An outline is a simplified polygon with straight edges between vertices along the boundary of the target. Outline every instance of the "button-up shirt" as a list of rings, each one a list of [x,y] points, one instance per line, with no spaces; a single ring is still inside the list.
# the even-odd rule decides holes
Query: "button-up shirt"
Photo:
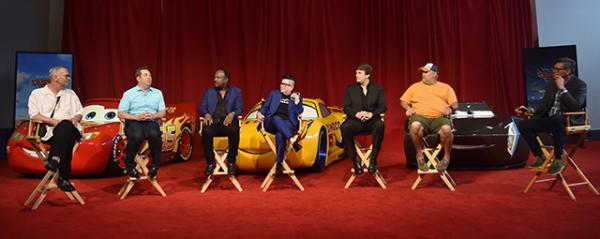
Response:
[[[79,114],[81,116],[83,108],[79,98],[73,90],[69,89],[62,89],[55,95],[47,86],[33,90],[28,101],[28,112],[30,118],[38,114],[48,117],[52,116],[52,118],[60,120],[68,120]],[[41,138],[44,140],[48,140],[52,135],[52,130],[48,129],[46,135]],[[77,124],[76,125],[81,131],[81,126]],[[54,114],[52,115],[53,110]]]
[[[126,112],[135,115],[140,114],[145,112],[150,113],[157,113],[158,111],[165,110],[166,108],[162,92],[156,88],[150,87],[145,93],[137,84],[136,86],[126,91],[125,91],[119,104],[118,111],[121,112]]]

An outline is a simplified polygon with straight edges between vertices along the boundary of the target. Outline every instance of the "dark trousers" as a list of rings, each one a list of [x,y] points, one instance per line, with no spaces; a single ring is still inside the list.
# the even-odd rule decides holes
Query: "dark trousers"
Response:
[[[565,142],[565,130],[566,120],[564,116],[560,115],[555,115],[555,116],[544,118],[536,118],[523,120],[517,123],[518,129],[525,139],[532,152],[535,156],[539,157],[543,156],[541,148],[536,139],[539,133],[544,132],[550,133],[554,141],[554,150],[555,157],[561,159]]]
[[[298,127],[293,126],[289,120],[284,119],[279,116],[273,116],[265,121],[265,130],[270,133],[276,136],[276,163],[282,163],[283,161],[285,150],[287,140],[292,137],[295,132],[298,131]]]
[[[356,160],[356,151],[355,147],[354,136],[360,134],[372,134],[372,143],[373,149],[371,154],[373,158],[377,158],[378,153],[380,152],[381,144],[383,140],[384,136],[384,124],[382,120],[378,118],[373,118],[365,122],[361,122],[360,120],[353,118],[349,118],[344,121],[341,126],[341,132],[347,156],[351,157],[354,160]]]
[[[136,164],[134,159],[145,139],[148,141],[150,151],[152,159],[152,167],[158,167],[161,161],[162,139],[162,134],[158,122],[154,121],[143,121],[127,120],[125,123],[125,134],[127,138],[126,154],[126,158],[125,162],[128,169],[134,168]]]
[[[202,140],[206,159],[207,163],[215,163],[215,156],[213,150],[214,146],[213,141],[214,137],[219,136],[228,136],[228,141],[229,147],[227,159],[229,163],[235,163],[237,155],[240,138],[240,131],[239,124],[237,119],[234,119],[229,126],[224,126],[222,122],[213,124],[209,126],[203,126],[202,133]]]
[[[52,160],[53,157],[59,157],[59,169],[60,175],[64,180],[69,180],[71,176],[71,165],[73,150],[73,148],[77,141],[79,141],[81,137],[79,130],[75,127],[71,121],[67,120],[62,120],[53,130],[53,136],[46,142],[51,145],[49,153],[49,160]]]

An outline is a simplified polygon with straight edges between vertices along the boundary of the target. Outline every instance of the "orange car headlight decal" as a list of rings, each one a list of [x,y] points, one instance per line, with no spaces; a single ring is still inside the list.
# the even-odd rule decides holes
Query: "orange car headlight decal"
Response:
[[[85,134],[81,137],[85,140],[89,140],[94,138],[98,136],[99,134],[100,136],[100,132],[98,131],[93,131],[95,132],[91,132],[83,133]]]

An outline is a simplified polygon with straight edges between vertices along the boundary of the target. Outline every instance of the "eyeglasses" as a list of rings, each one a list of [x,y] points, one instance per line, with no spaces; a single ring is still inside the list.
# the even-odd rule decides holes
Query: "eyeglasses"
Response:
[[[553,70],[558,71],[562,70],[566,70],[568,68],[562,67],[564,68],[554,67],[553,66]]]
[[[293,85],[291,84],[281,82],[280,84],[284,86],[292,87],[291,86]]]

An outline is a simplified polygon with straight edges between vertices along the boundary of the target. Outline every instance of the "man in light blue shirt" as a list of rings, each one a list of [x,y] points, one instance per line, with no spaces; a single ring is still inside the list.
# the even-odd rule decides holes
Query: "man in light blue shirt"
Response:
[[[125,120],[125,127],[124,129],[128,142],[126,149],[126,160],[125,160],[127,171],[130,177],[139,178],[140,174],[135,168],[134,158],[144,140],[148,140],[150,150],[152,159],[152,164],[148,174],[152,178],[156,177],[161,160],[162,141],[161,132],[158,120],[164,117],[166,113],[166,108],[163,96],[161,91],[155,88],[151,87],[152,77],[148,67],[144,66],[138,68],[135,75],[138,84],[124,93],[118,107],[118,114],[120,118]]]

